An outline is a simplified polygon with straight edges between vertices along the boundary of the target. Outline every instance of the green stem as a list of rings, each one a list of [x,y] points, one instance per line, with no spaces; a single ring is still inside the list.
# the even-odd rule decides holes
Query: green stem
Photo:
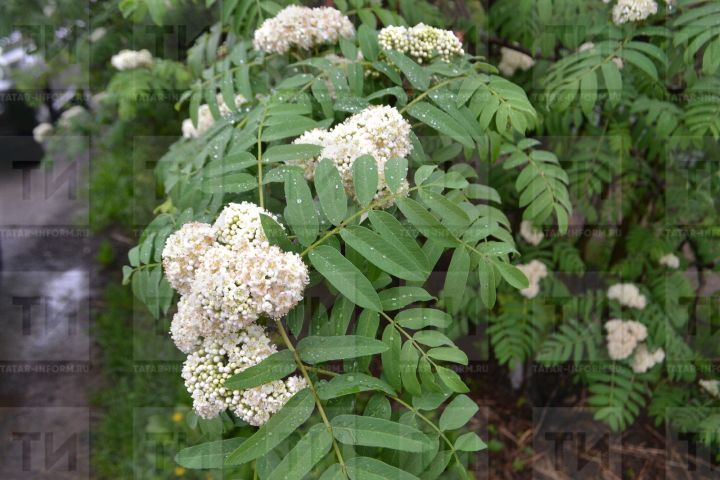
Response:
[[[258,183],[258,196],[259,204],[260,208],[264,208],[264,195],[262,157],[262,135],[264,123],[266,115],[267,109],[264,109],[262,118],[259,124],[258,130],[257,143],[257,167],[258,173],[257,177]]]
[[[308,384],[312,393],[321,418],[332,438],[334,451],[343,471],[347,471],[342,454],[333,434],[333,430],[329,420],[323,407],[315,386],[310,377],[304,364],[289,338],[287,333],[280,319],[276,319],[276,325],[285,345],[292,353],[296,363],[302,375]]]

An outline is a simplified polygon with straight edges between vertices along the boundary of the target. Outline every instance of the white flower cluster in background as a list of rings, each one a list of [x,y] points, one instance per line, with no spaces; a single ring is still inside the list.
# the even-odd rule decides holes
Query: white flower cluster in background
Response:
[[[348,194],[353,194],[352,173],[352,165],[357,158],[363,155],[371,155],[377,163],[378,171],[378,199],[387,198],[389,192],[385,179],[384,170],[386,162],[392,158],[404,158],[411,152],[410,125],[394,107],[386,106],[372,106],[346,119],[346,120],[329,131],[315,129],[307,132],[295,140],[293,144],[311,144],[323,146],[319,157],[298,161],[289,162],[304,166],[306,177],[312,181],[318,159],[329,158],[338,168]],[[407,182],[403,188],[407,189]]]
[[[680,266],[680,262],[678,257],[672,253],[669,253],[661,257],[658,261],[659,264],[665,266],[669,268],[676,269]]]
[[[260,326],[252,325],[224,343],[213,342],[206,344],[189,355],[184,363],[182,374],[186,386],[193,399],[193,408],[199,416],[209,419],[228,409],[250,425],[259,426],[263,424],[276,412],[298,391],[305,387],[305,381],[296,375],[283,380],[278,380],[246,390],[230,390],[223,385],[227,379],[260,362],[277,350]]]
[[[113,67],[120,71],[129,70],[138,68],[149,67],[153,66],[153,58],[151,53],[146,49],[137,51],[124,49],[111,57],[111,63]]]
[[[621,305],[642,310],[645,308],[647,301],[645,296],[641,294],[639,289],[636,285],[629,283],[620,283],[612,286],[608,289],[607,294],[608,299],[614,300],[618,301]]]
[[[659,348],[651,352],[648,348],[646,344],[642,343],[637,348],[634,354],[632,362],[632,368],[635,373],[645,373],[657,364],[662,363],[665,357],[665,353],[663,349]]]
[[[527,288],[520,290],[521,295],[530,299],[534,298],[539,292],[539,285],[540,281],[547,276],[547,268],[545,264],[538,260],[533,260],[527,264],[519,264],[515,266],[523,272],[528,279],[529,285]]]
[[[44,122],[37,125],[33,130],[33,137],[36,142],[41,144],[51,136],[53,132],[53,127],[51,123]]]
[[[605,323],[605,328],[608,332],[607,337],[607,347],[610,358],[614,360],[622,360],[628,358],[633,352],[639,343],[643,341],[647,338],[647,328],[640,322],[630,320],[612,319]]]
[[[613,21],[616,25],[621,25],[627,22],[636,22],[641,21],[656,13],[658,9],[657,3],[653,0],[618,0],[618,3],[614,6],[612,11]]]
[[[701,387],[713,397],[720,398],[720,380],[704,380],[702,379],[698,382]]]
[[[501,60],[497,67],[505,76],[512,76],[518,69],[525,71],[534,66],[535,62],[532,57],[522,52],[506,47],[501,47]]]
[[[523,239],[530,244],[536,246],[544,239],[544,233],[540,230],[534,227],[534,225],[529,221],[523,220],[520,225],[520,234]]]
[[[181,294],[177,312],[173,317],[170,333],[177,347],[188,355],[182,374],[193,400],[193,406],[198,415],[208,419],[229,408],[250,424],[261,425],[305,384],[299,378],[291,378],[243,391],[227,391],[223,382],[232,375],[260,362],[276,350],[256,321],[262,316],[277,318],[284,316],[303,298],[303,292],[309,281],[307,268],[299,255],[269,244],[262,228],[260,214],[276,217],[253,203],[229,203],[219,215],[214,225],[196,222],[187,223],[168,237],[162,255],[167,282]]]
[[[257,50],[269,53],[285,53],[293,47],[297,47],[307,50],[317,45],[335,43],[341,38],[350,38],[354,33],[354,27],[349,18],[336,9],[329,7],[311,8],[302,6],[292,5],[281,10],[275,17],[265,20],[254,33],[253,46]]]
[[[195,138],[201,135],[211,128],[215,122],[210,106],[207,104],[203,104],[198,108],[197,128],[193,123],[191,117],[182,121],[182,134],[184,138]],[[218,107],[221,117],[228,118],[232,115],[232,110],[225,102],[222,94],[218,94],[216,98]],[[247,101],[244,96],[237,94],[234,99],[236,108],[238,108]]]
[[[85,108],[79,105],[74,105],[68,109],[63,112],[58,120],[58,124],[63,127],[67,127],[71,125],[74,120],[79,117],[86,113]]]
[[[444,61],[449,62],[452,56],[464,54],[462,43],[452,31],[440,29],[421,23],[411,28],[400,26],[389,26],[382,29],[378,35],[378,43],[383,50],[395,50],[413,57],[419,64],[438,56]]]

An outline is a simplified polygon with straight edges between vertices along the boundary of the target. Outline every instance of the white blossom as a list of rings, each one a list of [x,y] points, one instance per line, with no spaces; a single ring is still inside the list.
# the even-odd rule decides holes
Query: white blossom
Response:
[[[529,285],[527,288],[520,290],[521,295],[529,299],[536,297],[539,292],[539,285],[540,281],[547,276],[547,268],[545,264],[538,260],[533,260],[527,264],[519,264],[515,266],[523,272],[528,279]]]
[[[296,376],[283,380],[277,380],[248,390],[231,390],[225,386],[225,380],[260,362],[277,350],[260,326],[251,325],[223,343],[207,342],[200,348],[188,356],[183,366],[182,376],[185,381],[185,385],[193,400],[193,409],[199,416],[209,419],[228,409],[248,423],[255,426],[261,426],[294,395],[306,385],[304,380]]]
[[[325,158],[331,159],[339,171],[346,189],[350,195],[354,194],[352,178],[352,166],[356,159],[363,155],[371,155],[377,163],[379,181],[377,199],[390,199],[384,173],[385,165],[390,158],[404,158],[412,151],[412,145],[410,139],[410,125],[394,107],[384,106],[372,106],[347,119],[328,132],[317,129],[307,132],[292,143],[299,144],[306,143],[322,145],[323,148],[318,158],[305,159],[289,162],[304,166],[306,178],[313,179],[317,160]],[[392,201],[388,200],[383,206],[391,205]],[[407,190],[406,181],[401,190]]]
[[[659,348],[651,352],[647,347],[645,343],[641,343],[635,351],[632,362],[632,368],[635,373],[644,373],[663,361],[665,357],[665,353],[663,349]]]
[[[653,0],[618,0],[618,2],[613,8],[612,13],[614,24],[621,25],[627,22],[636,22],[641,21],[656,13],[658,8],[657,3]]]
[[[544,239],[544,233],[540,230],[534,227],[534,225],[529,221],[523,220],[520,225],[520,234],[523,239],[530,244],[536,246]]]
[[[151,53],[146,49],[137,51],[125,49],[123,49],[111,58],[111,63],[113,67],[120,71],[129,70],[138,68],[149,67],[153,66],[153,58]]]
[[[33,137],[36,142],[41,144],[51,136],[54,130],[52,124],[44,122],[37,125],[33,130]]]
[[[82,115],[86,113],[86,109],[79,105],[74,105],[69,108],[62,113],[58,121],[58,124],[63,127],[68,127],[72,124],[73,120]]]
[[[497,67],[505,76],[510,76],[514,75],[517,69],[525,71],[531,68],[535,63],[534,59],[530,56],[522,52],[506,47],[501,47],[500,51],[501,53],[501,60]]]
[[[640,293],[640,291],[636,285],[629,283],[620,283],[612,286],[608,289],[607,294],[608,299],[615,300],[619,302],[622,305],[643,310],[647,303],[646,297]]]
[[[162,254],[163,266],[167,280],[173,288],[183,295],[190,293],[195,274],[202,261],[202,257],[215,241],[215,231],[209,224],[194,222],[185,224],[177,231],[167,238]]]
[[[260,246],[267,241],[260,219],[260,214],[266,215],[278,221],[277,216],[254,204],[249,202],[243,202],[239,203],[229,203],[220,213],[213,226],[215,230],[218,242],[228,246],[234,250],[240,251],[244,250],[250,246]]]
[[[290,5],[281,10],[275,17],[265,20],[254,33],[253,45],[255,49],[269,53],[285,53],[293,47],[308,50],[317,45],[337,43],[340,38],[350,38],[354,33],[354,27],[349,18],[336,9],[329,7],[312,8],[294,5]]]
[[[698,382],[701,387],[713,397],[720,398],[720,380],[704,380],[702,379]]]
[[[676,269],[679,267],[680,263],[679,258],[671,252],[667,254],[662,256],[658,261],[660,265],[663,265],[669,268]]]
[[[607,331],[607,347],[610,358],[614,360],[622,360],[628,358],[633,352],[639,343],[643,341],[647,338],[647,328],[643,324],[636,321],[627,321],[619,319],[613,319],[606,322],[605,327]]]
[[[438,56],[444,61],[449,62],[452,56],[464,54],[462,43],[452,31],[439,29],[421,23],[411,28],[400,26],[389,26],[382,29],[378,35],[378,43],[383,50],[395,50],[413,57],[419,64]]]
[[[210,105],[204,104],[198,108],[197,123],[197,128],[193,123],[191,117],[182,121],[182,134],[184,138],[195,138],[201,135],[211,128],[215,122]],[[227,118],[231,117],[233,112],[225,102],[222,94],[217,94],[216,99],[221,118]],[[235,107],[239,107],[247,101],[241,94],[237,94],[234,99],[235,103]]]
[[[90,35],[89,36],[89,40],[93,43],[98,41],[104,37],[106,35],[107,31],[104,27],[99,27],[92,31]]]

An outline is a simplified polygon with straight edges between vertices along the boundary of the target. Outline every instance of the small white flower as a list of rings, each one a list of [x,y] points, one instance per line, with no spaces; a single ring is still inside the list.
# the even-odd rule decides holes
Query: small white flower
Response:
[[[626,321],[618,319],[613,319],[606,322],[605,327],[607,331],[607,347],[610,358],[614,360],[622,360],[628,358],[633,352],[638,344],[647,338],[647,328],[642,324],[636,321]]]
[[[383,50],[394,50],[411,56],[418,62],[428,61],[437,56],[448,63],[453,55],[464,55],[462,44],[452,31],[439,29],[421,23],[411,28],[400,26],[389,26],[382,29],[378,35],[378,43]]]
[[[73,120],[82,115],[86,113],[86,109],[79,105],[74,105],[69,108],[62,113],[58,121],[58,124],[63,127],[68,127],[72,124]]]
[[[612,286],[608,289],[607,294],[608,299],[614,300],[618,301],[621,305],[638,309],[643,310],[647,303],[646,297],[640,293],[640,291],[636,285],[629,283],[620,283]]]
[[[522,220],[520,227],[520,234],[523,239],[530,244],[536,246],[544,239],[544,233],[540,230],[534,227],[534,225],[530,221]]]
[[[100,27],[94,30],[93,30],[89,36],[89,40],[93,43],[98,41],[103,38],[106,34],[107,32],[105,28],[104,27]]]
[[[521,295],[530,299],[535,297],[539,292],[539,282],[547,276],[547,268],[545,264],[538,260],[533,260],[527,264],[519,264],[515,266],[523,272],[528,279],[529,285],[527,288],[520,290]]]
[[[650,353],[645,343],[641,343],[635,351],[632,362],[632,368],[635,373],[644,373],[663,361],[665,357],[665,353],[661,347]]]
[[[532,67],[535,63],[534,59],[530,56],[522,52],[506,47],[501,47],[501,60],[497,67],[505,76],[513,76],[518,68],[523,71],[526,71]]]
[[[33,137],[36,142],[41,144],[51,136],[54,130],[52,124],[45,122],[37,125],[33,130]]]
[[[661,265],[667,266],[668,268],[677,269],[680,264],[679,258],[672,253],[668,253],[660,258],[658,262]]]
[[[354,33],[354,28],[352,22],[338,10],[330,7],[310,8],[302,6],[291,5],[281,10],[275,17],[265,20],[254,33],[253,45],[256,50],[271,53],[285,53],[293,47],[308,50],[317,45],[337,43],[340,38],[350,38]]]
[[[636,22],[641,21],[647,18],[651,15],[657,13],[657,3],[653,0],[618,0],[618,2],[613,8],[612,13],[614,24],[621,25],[627,22]]]
[[[151,67],[154,61],[151,53],[146,49],[136,51],[125,49],[119,52],[111,58],[111,63],[113,67],[120,71],[128,70],[145,67]]]
[[[707,392],[713,397],[720,398],[720,380],[699,380],[699,385]]]
[[[167,238],[162,254],[163,264],[166,277],[171,286],[181,294],[189,294],[197,270],[200,266],[204,254],[213,244],[215,240],[215,231],[209,224],[191,222],[185,224],[177,231]]]

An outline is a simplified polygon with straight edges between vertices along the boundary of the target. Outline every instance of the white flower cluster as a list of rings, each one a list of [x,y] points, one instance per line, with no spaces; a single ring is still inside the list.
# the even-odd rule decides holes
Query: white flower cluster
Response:
[[[665,357],[665,353],[663,349],[659,348],[651,352],[646,345],[647,344],[641,343],[637,348],[634,354],[632,362],[632,368],[635,373],[645,373],[657,364],[662,363]]]
[[[636,321],[627,321],[619,319],[613,319],[606,322],[605,327],[607,331],[607,347],[610,358],[614,360],[622,360],[628,358],[633,352],[640,342],[644,341],[647,337],[647,328],[643,324]]]
[[[618,0],[618,3],[614,6],[612,11],[613,21],[616,25],[621,25],[627,22],[636,22],[641,21],[654,14],[657,13],[658,8],[657,3],[653,0]]]
[[[68,109],[63,112],[58,120],[58,124],[63,127],[67,127],[71,125],[74,119],[81,116],[86,113],[86,109],[79,105],[74,105]]]
[[[720,398],[720,380],[699,380],[699,385],[707,392],[713,397]]]
[[[532,57],[522,52],[506,47],[501,47],[501,60],[497,67],[505,76],[512,76],[519,69],[526,71],[534,66],[535,62]]]
[[[449,62],[452,56],[464,54],[462,43],[452,31],[440,29],[421,23],[411,28],[400,26],[389,26],[382,29],[378,35],[378,43],[383,50],[394,50],[408,54],[419,63],[430,60],[437,55],[444,61]]]
[[[537,260],[533,260],[527,264],[519,264],[515,266],[523,272],[528,279],[529,285],[527,288],[520,290],[521,295],[530,299],[535,297],[539,292],[539,285],[540,281],[547,276],[547,268],[545,264]]]
[[[312,181],[318,159],[328,158],[332,160],[338,169],[348,193],[353,194],[352,173],[352,165],[357,158],[363,155],[371,155],[377,163],[379,180],[377,199],[385,198],[389,193],[385,179],[384,166],[389,159],[397,157],[404,158],[411,152],[410,125],[394,107],[386,106],[372,106],[346,119],[346,120],[329,131],[315,129],[307,132],[295,140],[293,144],[310,144],[319,145],[323,148],[318,158],[289,162],[304,166],[306,177]]]
[[[223,382],[231,376],[261,361],[276,350],[261,328],[255,322],[261,316],[276,318],[283,316],[301,300],[309,279],[307,269],[300,256],[269,244],[262,228],[259,214],[273,215],[253,203],[228,204],[213,225],[196,222],[187,223],[168,238],[162,256],[167,281],[181,294],[177,312],[173,318],[170,333],[177,347],[188,355],[183,371],[183,377],[192,396],[194,408],[198,415],[209,418],[228,408],[250,424],[261,425],[305,384],[298,378],[277,381],[246,391],[227,391]]]
[[[226,379],[260,362],[277,350],[260,326],[252,325],[233,336],[231,341],[223,343],[212,342],[203,346],[189,355],[184,363],[182,374],[186,386],[193,399],[193,406],[196,413],[203,418],[211,418],[228,409],[251,425],[258,426],[263,424],[276,412],[298,391],[305,387],[305,381],[296,375],[283,380],[277,380],[248,390],[230,390],[224,386]]]
[[[640,291],[636,285],[629,283],[620,283],[612,286],[608,289],[607,294],[608,299],[614,300],[618,301],[621,305],[642,310],[645,308],[647,301],[645,296],[640,293]]]
[[[534,227],[534,225],[529,221],[525,220],[520,223],[520,234],[523,239],[530,244],[536,246],[544,239],[544,233],[540,230]]]
[[[659,259],[659,264],[665,266],[669,268],[676,269],[679,267],[680,263],[679,258],[672,253],[668,253]]]
[[[111,63],[113,67],[120,71],[129,70],[138,68],[149,67],[153,66],[153,58],[151,53],[146,49],[138,51],[123,49],[111,58]]]
[[[53,127],[51,123],[44,122],[37,125],[33,130],[33,137],[36,142],[41,144],[51,136],[53,132]]]
[[[197,128],[193,123],[191,117],[182,121],[182,134],[184,138],[195,138],[201,135],[211,128],[215,122],[212,112],[209,105],[203,104],[198,108]],[[221,117],[226,118],[232,116],[232,111],[229,106],[225,103],[224,98],[222,94],[218,94],[216,98],[218,107]],[[240,106],[247,101],[244,96],[237,94],[234,99],[236,108]]]
[[[349,18],[336,9],[329,7],[312,8],[294,5],[290,5],[279,12],[275,17],[265,20],[254,33],[253,45],[256,50],[272,53],[285,53],[295,46],[307,50],[317,45],[335,43],[341,38],[350,38],[354,33],[354,27]]]

